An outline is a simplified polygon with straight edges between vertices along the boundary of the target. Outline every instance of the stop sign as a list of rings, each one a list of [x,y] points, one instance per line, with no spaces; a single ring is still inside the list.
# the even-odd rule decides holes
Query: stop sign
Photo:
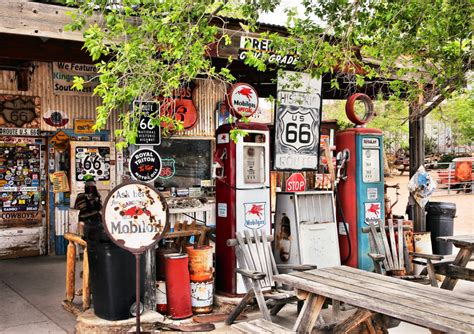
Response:
[[[286,191],[291,192],[305,191],[306,183],[306,181],[304,177],[301,173],[294,173],[287,179],[286,184]]]

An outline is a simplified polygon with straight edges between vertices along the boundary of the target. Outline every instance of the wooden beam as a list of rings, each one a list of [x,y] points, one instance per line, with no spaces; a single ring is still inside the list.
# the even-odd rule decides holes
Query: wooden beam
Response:
[[[424,165],[424,160],[425,156],[424,151],[425,146],[424,141],[424,118],[419,116],[419,112],[421,105],[415,102],[410,104],[409,109],[409,116],[410,120],[409,125],[409,135],[410,177],[412,177],[417,171],[420,166]],[[426,231],[426,220],[424,208],[421,208],[416,202],[411,194],[409,204],[411,207],[413,213],[414,229],[415,232],[422,232]]]
[[[73,8],[42,3],[32,2],[25,0],[2,0],[0,3],[0,33],[6,33],[20,35],[34,36],[75,41],[84,41],[82,32],[78,31],[65,31],[65,26],[72,21],[67,12],[75,11]],[[90,23],[97,23],[101,24],[101,17],[96,15],[91,18]]]

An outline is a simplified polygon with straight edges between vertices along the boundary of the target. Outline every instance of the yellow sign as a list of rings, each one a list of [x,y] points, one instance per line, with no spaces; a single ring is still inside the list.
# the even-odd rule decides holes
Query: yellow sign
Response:
[[[55,193],[64,192],[68,192],[70,191],[68,179],[67,175],[65,171],[58,171],[53,173],[49,174],[50,178],[51,183],[52,181],[53,191]]]
[[[93,129],[94,123],[95,125],[95,120],[91,119],[76,119],[74,122],[74,129],[75,133],[80,134],[94,134],[95,132]]]
[[[69,144],[69,137],[66,133],[62,131],[59,131],[52,137],[51,142],[55,149],[61,152],[66,150]]]

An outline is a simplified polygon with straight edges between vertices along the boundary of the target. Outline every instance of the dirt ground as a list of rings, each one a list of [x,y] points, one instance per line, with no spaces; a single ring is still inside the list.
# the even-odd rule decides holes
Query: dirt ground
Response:
[[[454,221],[454,235],[469,234],[474,234],[474,193],[460,193],[458,194],[453,190],[450,195],[446,195],[446,191],[435,191],[430,200],[433,202],[450,202],[456,204],[456,215]],[[406,172],[403,176],[398,175],[391,177],[385,177],[386,183],[390,185],[400,184],[400,193],[399,202],[393,207],[393,213],[402,215],[405,214],[406,206],[408,201],[409,193],[407,186],[409,181],[409,177]],[[389,194],[392,200],[395,201],[395,189],[389,189]]]

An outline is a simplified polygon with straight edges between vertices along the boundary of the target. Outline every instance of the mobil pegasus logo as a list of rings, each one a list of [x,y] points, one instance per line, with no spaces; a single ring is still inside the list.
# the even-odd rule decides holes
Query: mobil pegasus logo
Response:
[[[252,97],[253,92],[251,88],[247,87],[243,87],[235,93],[241,95],[245,97],[250,101]]]
[[[262,227],[266,224],[265,208],[266,202],[255,202],[253,203],[244,203],[245,215],[245,221],[244,225],[248,228],[254,229],[258,229]]]

